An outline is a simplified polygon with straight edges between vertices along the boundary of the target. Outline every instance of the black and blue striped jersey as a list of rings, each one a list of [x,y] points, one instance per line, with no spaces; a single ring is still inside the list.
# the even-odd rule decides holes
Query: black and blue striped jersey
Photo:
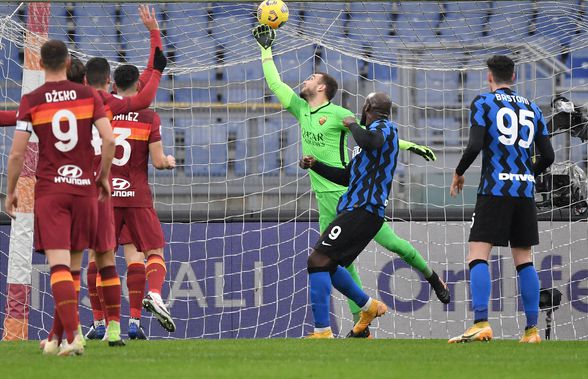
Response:
[[[534,194],[535,181],[533,167],[531,147],[536,136],[548,134],[546,123],[540,109],[535,103],[507,88],[503,88],[495,91],[477,96],[472,102],[470,116],[471,128],[485,128],[485,135],[483,145],[483,154],[481,178],[478,190],[478,195],[484,195],[533,198]]]
[[[371,213],[384,217],[384,210],[388,203],[388,199],[391,189],[394,172],[396,168],[399,149],[397,126],[390,121],[382,119],[375,121],[367,127],[367,131],[381,132],[384,138],[384,143],[380,148],[368,150],[356,148],[349,167],[350,177],[348,190],[341,196],[338,208],[339,213],[346,210],[350,211],[356,208],[362,208]]]

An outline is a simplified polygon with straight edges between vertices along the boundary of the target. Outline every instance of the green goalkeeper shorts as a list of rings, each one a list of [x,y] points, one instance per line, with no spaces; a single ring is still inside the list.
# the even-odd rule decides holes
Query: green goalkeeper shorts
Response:
[[[347,191],[343,190],[344,191],[324,192],[319,192],[315,193],[316,198],[318,203],[319,213],[319,228],[321,235],[331,222],[336,218],[337,214],[337,208],[340,197]]]

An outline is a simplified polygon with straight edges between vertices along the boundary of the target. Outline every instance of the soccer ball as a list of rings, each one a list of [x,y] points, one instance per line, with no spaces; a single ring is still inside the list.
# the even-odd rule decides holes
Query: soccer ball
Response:
[[[258,6],[257,13],[257,18],[260,23],[267,25],[274,29],[281,27],[288,19],[289,15],[289,11],[287,5],[281,0],[265,0]]]

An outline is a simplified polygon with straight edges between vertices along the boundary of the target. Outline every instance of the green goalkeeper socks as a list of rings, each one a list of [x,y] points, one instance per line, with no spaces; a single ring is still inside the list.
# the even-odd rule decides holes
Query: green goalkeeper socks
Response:
[[[387,223],[384,223],[374,239],[376,242],[388,250],[399,255],[405,262],[423,274],[427,278],[431,276],[433,271],[432,270],[416,248],[407,241],[397,236],[392,229]]]

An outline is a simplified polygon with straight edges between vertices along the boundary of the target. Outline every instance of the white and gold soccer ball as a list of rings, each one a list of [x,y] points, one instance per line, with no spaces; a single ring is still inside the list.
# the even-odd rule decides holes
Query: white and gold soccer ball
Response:
[[[288,19],[289,15],[289,11],[287,5],[281,0],[265,0],[261,3],[260,3],[257,9],[257,18],[260,23],[265,24],[269,26],[274,29],[281,27]]]

